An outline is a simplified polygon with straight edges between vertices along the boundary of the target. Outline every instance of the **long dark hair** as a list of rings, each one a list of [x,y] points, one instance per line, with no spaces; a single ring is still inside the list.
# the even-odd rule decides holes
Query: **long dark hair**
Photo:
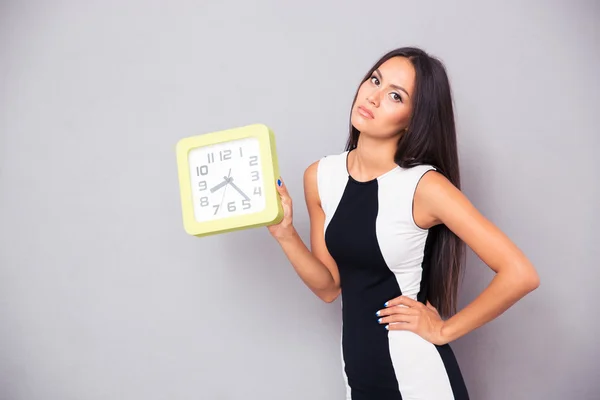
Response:
[[[443,63],[421,49],[413,47],[404,47],[393,50],[382,56],[361,81],[361,84],[371,77],[374,71],[388,59],[399,56],[406,57],[411,61],[416,73],[414,95],[414,106],[408,130],[400,135],[394,159],[400,167],[407,168],[423,164],[432,165],[460,190],[460,177],[455,122],[450,84]],[[464,250],[464,242],[444,225],[440,223],[429,230],[423,266],[422,288],[418,299],[424,303],[428,300],[444,316],[448,316],[456,312],[458,286],[463,264]],[[360,132],[350,123],[350,133],[346,146],[347,152],[357,147]],[[358,94],[358,90],[353,100],[353,107]]]

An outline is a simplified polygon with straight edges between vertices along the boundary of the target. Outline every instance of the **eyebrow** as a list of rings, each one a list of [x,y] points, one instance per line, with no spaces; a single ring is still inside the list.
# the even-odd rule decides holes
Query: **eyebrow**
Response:
[[[402,87],[394,84],[390,84],[390,86],[397,89],[398,90],[403,91],[409,98],[410,96],[406,90]],[[379,70],[380,69],[377,69],[373,72],[377,73],[378,76],[379,74],[380,79],[384,79],[382,77],[382,75]]]

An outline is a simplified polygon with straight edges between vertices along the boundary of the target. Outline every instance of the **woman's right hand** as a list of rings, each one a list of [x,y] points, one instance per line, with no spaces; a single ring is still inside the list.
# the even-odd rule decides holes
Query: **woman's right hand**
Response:
[[[284,212],[284,216],[281,222],[277,224],[269,225],[268,229],[272,236],[277,240],[287,239],[295,235],[296,233],[293,223],[293,213],[292,200],[283,181],[279,177],[276,187],[281,200]]]

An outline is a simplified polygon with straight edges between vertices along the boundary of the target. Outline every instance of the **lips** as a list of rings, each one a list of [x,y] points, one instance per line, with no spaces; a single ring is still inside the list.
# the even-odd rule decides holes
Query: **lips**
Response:
[[[362,106],[359,106],[357,109],[358,112],[363,116],[367,118],[374,119],[374,117],[373,113],[369,110]]]

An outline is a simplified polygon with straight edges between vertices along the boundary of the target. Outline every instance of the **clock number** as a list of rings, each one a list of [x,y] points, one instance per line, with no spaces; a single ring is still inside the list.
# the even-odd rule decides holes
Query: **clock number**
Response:
[[[250,161],[249,165],[252,166],[257,166],[258,164],[258,156],[251,156],[250,159]]]
[[[228,160],[232,159],[231,158],[231,150],[223,150],[225,151],[221,151],[220,154],[221,161]]]
[[[215,210],[213,215],[216,215],[219,209],[220,205],[214,205],[212,206],[216,209]]]
[[[253,194],[256,195],[262,196],[262,192],[261,187],[255,187]]]
[[[257,171],[252,171],[252,181],[255,181],[259,180],[259,172]]]
[[[245,210],[251,208],[251,205],[249,200],[244,199],[243,201],[242,199],[243,209]]]
[[[200,201],[200,205],[203,207],[208,206],[209,202],[208,201],[208,197],[201,197]]]
[[[214,153],[210,153],[206,156],[208,156],[208,163],[214,163]]]
[[[200,189],[198,190],[203,191],[207,189],[207,182],[205,181],[200,181],[199,184]]]
[[[200,175],[207,175],[208,173],[208,167],[207,165],[203,165],[201,166],[196,168],[198,177]]]
[[[236,211],[235,202],[229,202],[227,205],[229,213],[230,212],[232,212]]]

